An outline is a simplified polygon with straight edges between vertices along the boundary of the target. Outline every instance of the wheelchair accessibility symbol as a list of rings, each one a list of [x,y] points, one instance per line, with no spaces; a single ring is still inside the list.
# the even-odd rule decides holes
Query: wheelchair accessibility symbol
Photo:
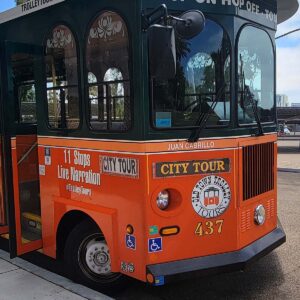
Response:
[[[148,249],[149,253],[152,253],[162,251],[162,239],[161,237],[159,238],[152,238],[148,239]]]
[[[126,235],[126,247],[133,250],[136,250],[136,240],[135,236],[131,235]]]

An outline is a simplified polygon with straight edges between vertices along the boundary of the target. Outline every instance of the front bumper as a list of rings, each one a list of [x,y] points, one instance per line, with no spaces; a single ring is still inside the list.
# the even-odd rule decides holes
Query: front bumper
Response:
[[[150,275],[150,278],[154,278],[153,285],[162,285],[176,279],[185,279],[194,275],[200,275],[213,274],[223,272],[240,270],[245,268],[250,263],[264,256],[282,244],[286,241],[286,235],[280,223],[279,223],[278,227],[270,233],[242,249],[237,251],[214,255],[183,260],[147,266],[147,275]]]

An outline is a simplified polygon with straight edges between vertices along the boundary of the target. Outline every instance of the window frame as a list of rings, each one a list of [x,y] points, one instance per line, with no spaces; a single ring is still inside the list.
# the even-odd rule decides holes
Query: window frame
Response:
[[[81,49],[78,37],[73,29],[72,25],[63,21],[59,21],[51,24],[50,28],[46,33],[43,40],[43,61],[44,75],[43,82],[44,80],[43,93],[45,96],[45,102],[46,125],[47,129],[53,132],[74,132],[82,130],[83,120],[83,114],[82,110],[83,106],[82,101],[82,94],[81,63],[81,58],[80,60]],[[68,28],[72,34],[74,39],[74,43],[76,47],[77,71],[77,80],[78,98],[79,122],[77,128],[69,128],[67,127],[63,128],[51,127],[49,120],[49,110],[47,92],[48,91],[47,86],[47,82],[46,59],[46,43],[48,38],[53,31],[57,26],[64,26]],[[71,85],[71,88],[75,86]]]
[[[235,42],[235,55],[236,59],[235,64],[235,71],[236,69],[235,76],[235,80],[236,84],[235,89],[235,93],[236,97],[235,102],[235,115],[237,128],[250,128],[257,127],[257,125],[256,121],[252,123],[248,123],[244,124],[240,123],[238,115],[238,108],[239,104],[238,99],[239,84],[238,86],[239,68],[239,60],[238,56],[239,50],[239,43],[240,37],[243,31],[246,27],[252,27],[260,30],[266,33],[270,41],[271,47],[272,45],[273,56],[273,60],[274,72],[273,76],[274,90],[274,121],[268,122],[262,122],[260,123],[267,126],[270,125],[275,125],[277,121],[276,107],[276,53],[275,46],[271,37],[267,29],[255,23],[251,23],[249,22],[241,26],[236,37]]]
[[[15,121],[14,122],[18,125],[24,126],[27,127],[36,126],[38,122],[38,116],[37,118],[38,113],[37,98],[37,84],[35,71],[36,73],[35,66],[36,65],[35,58],[36,54],[34,53],[28,53],[21,50],[22,51],[17,51],[10,56],[10,62],[12,74],[16,74],[14,72],[14,66],[13,68],[14,61],[11,60],[13,55],[20,54],[24,54],[32,59],[32,60],[31,64],[33,68],[32,70],[34,75],[32,79],[26,81],[22,81],[22,84],[20,84],[14,85],[13,94],[14,92],[14,104],[15,108],[14,117]],[[35,120],[26,122],[27,121],[22,121],[21,115],[22,109],[22,100],[21,102],[19,91],[20,87],[27,86],[31,84],[34,88],[34,101],[35,112]],[[23,84],[26,83],[28,84]]]
[[[120,10],[111,7],[107,7],[107,8],[99,10],[88,22],[86,28],[83,41],[84,45],[83,52],[83,68],[84,80],[83,78],[84,86],[84,96],[86,100],[84,104],[85,108],[86,125],[88,130],[94,134],[100,135],[101,134],[111,134],[115,133],[124,134],[130,132],[134,127],[134,87],[133,66],[134,62],[133,55],[133,42],[131,27],[129,26],[130,22]],[[88,76],[89,72],[94,73],[89,71],[87,67],[87,49],[88,41],[90,30],[92,26],[99,16],[100,16],[106,12],[111,12],[116,14],[122,19],[126,26],[128,41],[128,71],[129,79],[125,80],[123,79],[124,82],[129,82],[130,93],[129,94],[130,107],[129,111],[130,117],[130,123],[128,127],[124,130],[106,129],[102,130],[96,129],[91,126],[90,117],[91,117],[90,112],[89,88],[91,86],[88,81]],[[93,85],[103,85],[104,81],[99,82],[91,84]],[[116,68],[116,65],[107,69],[108,70],[111,68]],[[110,82],[113,83],[113,81]]]
[[[205,18],[210,20],[214,22],[223,29],[223,32],[227,35],[230,48],[230,68],[229,70],[230,74],[230,78],[229,95],[230,93],[229,110],[228,108],[229,116],[228,122],[226,125],[210,126],[206,126],[202,129],[204,130],[224,129],[232,127],[233,113],[232,115],[233,99],[233,84],[234,78],[232,75],[232,71],[235,65],[233,61],[234,55],[234,51],[233,40],[229,32],[218,18],[217,15],[213,15],[204,13]],[[150,101],[150,125],[152,129],[158,132],[166,132],[180,130],[191,130],[199,128],[199,126],[181,126],[166,128],[162,128],[156,127],[154,117],[154,102],[152,88],[152,84],[150,75],[149,64],[148,41],[147,46],[146,53],[147,53],[148,75],[149,95]]]
[[[22,121],[21,117],[22,111],[22,102],[20,98],[19,97],[19,88],[17,92],[18,96],[18,100],[17,109],[16,109],[18,113],[17,123],[20,125],[37,125],[37,101],[36,86],[36,82],[34,79],[32,84],[31,84],[34,88],[34,95],[35,101],[33,102],[35,106],[35,120],[30,122]],[[27,86],[30,84],[25,84],[27,85],[19,85],[18,88],[22,87],[23,86]]]

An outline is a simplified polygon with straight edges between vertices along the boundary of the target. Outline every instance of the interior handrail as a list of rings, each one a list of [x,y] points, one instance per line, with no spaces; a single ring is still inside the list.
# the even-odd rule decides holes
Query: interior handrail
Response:
[[[36,141],[26,152],[20,159],[17,163],[17,165],[19,165],[28,157],[38,144]]]

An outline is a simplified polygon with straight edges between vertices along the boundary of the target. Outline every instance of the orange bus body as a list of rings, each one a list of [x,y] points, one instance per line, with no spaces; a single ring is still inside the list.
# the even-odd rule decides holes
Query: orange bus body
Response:
[[[40,171],[41,208],[43,224],[43,252],[52,257],[56,257],[57,230],[62,219],[69,211],[82,211],[95,221],[104,234],[110,249],[113,272],[121,272],[143,281],[147,280],[146,267],[151,265],[228,252],[236,251],[243,248],[277,228],[277,192],[276,181],[277,151],[276,134],[271,134],[260,137],[229,138],[200,140],[196,143],[189,143],[183,140],[177,141],[152,141],[144,142],[92,140],[85,139],[50,137],[38,137],[38,144]],[[246,201],[243,200],[243,172],[242,147],[266,143],[274,143],[274,189]],[[231,193],[230,203],[225,211],[216,218],[202,218],[192,207],[192,195],[194,187],[201,179],[213,175],[223,178],[229,185]],[[222,169],[211,172],[205,168],[202,174],[184,174],[184,165],[176,165],[170,168],[172,162],[213,161],[223,159],[229,160],[229,170]],[[156,199],[159,192],[166,189],[171,190],[171,205],[165,212],[157,208]],[[266,209],[267,220],[263,226],[256,226],[254,222],[254,211],[258,204],[263,204]],[[126,246],[126,229],[129,224],[134,228],[135,249]],[[167,166],[161,169],[166,173],[172,173],[163,178],[157,178],[155,168],[160,162],[170,162]],[[161,237],[160,251],[151,252],[149,242]],[[118,172],[107,162],[117,161],[124,162],[124,172]],[[179,229],[177,234],[161,236],[161,229],[170,227]],[[120,267],[124,264],[131,264],[134,268],[129,272]]]

